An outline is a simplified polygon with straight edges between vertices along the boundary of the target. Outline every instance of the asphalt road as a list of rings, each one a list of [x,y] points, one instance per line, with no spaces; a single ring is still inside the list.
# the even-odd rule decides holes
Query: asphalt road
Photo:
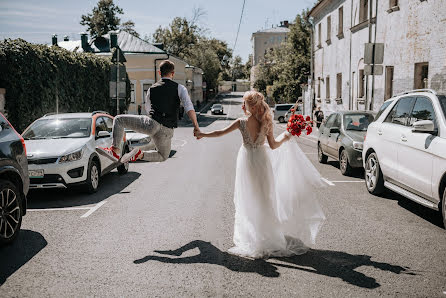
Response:
[[[0,297],[74,297],[97,296],[127,297],[228,296],[273,297],[354,297],[373,296],[426,297],[446,297],[446,232],[441,226],[441,220],[438,214],[390,192],[379,198],[368,194],[360,171],[353,177],[343,177],[334,161],[322,166],[317,161],[315,138],[303,136],[298,140],[304,152],[331,185],[323,189],[315,189],[327,218],[314,248],[305,255],[291,258],[260,260],[242,258],[228,254],[227,249],[231,247],[234,212],[232,197],[235,174],[235,163],[242,136],[237,132],[218,139],[194,140],[189,121],[182,121],[182,127],[175,130],[172,157],[164,163],[133,163],[128,174],[120,177],[115,171],[103,178],[100,189],[95,195],[88,195],[76,190],[36,192],[30,195],[29,212],[24,218],[21,234],[12,246],[0,248]],[[208,113],[200,115],[200,124],[205,131],[223,127],[242,115],[240,98],[225,98],[222,102],[227,115],[213,116]],[[167,253],[182,247],[182,256]],[[275,126],[275,133],[280,133],[285,128],[283,124]]]

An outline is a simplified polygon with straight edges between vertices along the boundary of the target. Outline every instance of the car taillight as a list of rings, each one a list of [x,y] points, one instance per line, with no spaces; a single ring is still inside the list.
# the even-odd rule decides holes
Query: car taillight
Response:
[[[366,139],[367,132],[364,136],[364,142]]]

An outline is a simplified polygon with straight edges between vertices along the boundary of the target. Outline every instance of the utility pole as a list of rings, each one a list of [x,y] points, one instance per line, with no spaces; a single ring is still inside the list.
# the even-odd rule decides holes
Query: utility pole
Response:
[[[369,45],[372,41],[372,8],[371,1],[368,1],[369,9],[368,29],[369,30],[368,39],[368,40]],[[366,78],[366,87],[365,110],[369,110],[369,75],[367,75]],[[373,48],[372,59],[374,59],[374,50]],[[372,67],[372,73],[373,71],[373,65]],[[376,2],[378,1],[376,0],[375,0]]]
[[[116,75],[116,99],[117,111],[116,115],[119,115],[119,93],[118,89],[119,75],[119,49],[120,51],[119,47],[116,47],[117,55],[116,70],[117,68]]]
[[[373,111],[374,103],[374,95],[375,75],[375,59],[376,41],[377,31],[378,11],[378,0],[375,0],[376,7],[375,8],[375,21],[374,40],[374,44],[372,54],[372,84],[371,97],[369,109]]]

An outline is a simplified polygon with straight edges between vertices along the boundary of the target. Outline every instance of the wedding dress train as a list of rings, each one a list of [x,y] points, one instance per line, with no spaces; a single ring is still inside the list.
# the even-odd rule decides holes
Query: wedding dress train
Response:
[[[234,235],[233,239],[235,246],[228,251],[238,255],[256,258],[261,258],[273,256],[287,256],[306,253],[309,245],[314,244],[316,236],[325,217],[315,195],[314,189],[326,185],[321,179],[320,175],[299,147],[295,136],[274,151],[265,143],[266,135],[258,135],[257,140],[252,140],[246,126],[246,119],[240,119],[240,129],[243,139],[243,144],[238,152],[234,196],[235,212]]]

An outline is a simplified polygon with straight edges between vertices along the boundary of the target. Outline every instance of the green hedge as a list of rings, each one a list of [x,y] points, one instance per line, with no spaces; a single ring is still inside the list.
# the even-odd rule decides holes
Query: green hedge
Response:
[[[56,103],[58,97],[58,107],[59,113],[66,112],[88,112],[96,110],[104,110],[116,115],[116,101],[109,98],[109,82],[111,61],[109,57],[105,58],[89,53],[74,53],[58,47],[32,44],[20,39],[15,40],[7,39],[0,42],[0,88],[6,88],[6,110],[10,121],[18,131],[23,131],[31,122],[47,113],[56,112]],[[127,93],[128,97],[123,104],[125,110],[130,102],[130,82],[127,76]]]

